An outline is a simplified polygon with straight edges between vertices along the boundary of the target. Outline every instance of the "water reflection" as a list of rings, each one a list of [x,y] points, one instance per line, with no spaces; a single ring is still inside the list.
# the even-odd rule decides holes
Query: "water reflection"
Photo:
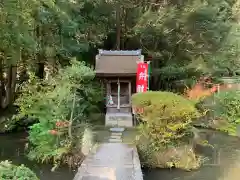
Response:
[[[40,179],[41,180],[71,180],[75,177],[74,176],[75,173],[68,168],[69,167],[64,167],[56,170],[56,172],[51,172],[51,166],[46,164],[38,164],[34,162],[28,160],[24,154],[24,147],[26,140],[27,134],[23,133],[17,133],[15,134],[10,134],[6,135],[0,134],[0,161],[5,160],[9,160],[13,162],[15,164],[24,164],[35,172]]]
[[[209,148],[198,147],[198,152],[203,155],[207,157],[208,159],[204,164],[199,170],[195,171],[188,172],[174,169],[170,170],[162,169],[154,169],[150,170],[146,169],[143,170],[144,174],[144,180],[163,180],[161,179],[168,180],[238,180],[240,176],[240,140],[239,138],[227,136],[226,134],[213,131],[200,130],[206,134],[207,139],[215,148]]]
[[[203,167],[196,171],[188,172],[174,169],[170,170],[162,169],[154,169],[150,170],[146,169],[143,170],[144,174],[144,180],[239,180],[240,174],[240,139],[228,136],[225,134],[213,131],[202,130],[202,133],[206,135],[206,139],[214,146],[214,149],[208,147],[206,148],[198,147],[198,152],[209,158],[204,164]],[[10,160],[17,164],[24,164],[35,172],[41,180],[73,180],[75,172],[73,172],[67,167],[62,168],[53,173],[51,171],[51,165],[45,165],[39,164],[29,161],[24,155],[24,145],[26,141],[26,134],[20,133],[19,134],[1,135],[0,133],[0,160]]]

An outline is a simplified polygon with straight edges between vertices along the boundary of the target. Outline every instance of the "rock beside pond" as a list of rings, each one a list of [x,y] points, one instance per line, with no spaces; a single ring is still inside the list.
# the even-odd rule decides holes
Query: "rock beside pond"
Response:
[[[207,116],[202,118],[201,118],[197,120],[192,124],[195,126],[205,128],[216,130],[228,133],[229,135],[236,136],[238,135],[237,128],[238,127],[234,124],[230,124],[227,120],[223,118],[219,118],[215,117],[216,118],[208,117]]]
[[[82,152],[85,156],[88,155],[94,145],[94,138],[92,130],[89,128],[85,128],[82,139],[81,150]]]
[[[197,169],[201,166],[201,161],[200,157],[196,156],[192,146],[190,145],[181,145],[183,146],[169,148],[156,151],[156,150],[151,151],[150,152],[149,147],[150,146],[141,144],[137,146],[139,147],[138,148],[141,160],[143,164],[143,165],[148,166],[154,168],[170,168],[174,167],[185,170],[190,170]]]

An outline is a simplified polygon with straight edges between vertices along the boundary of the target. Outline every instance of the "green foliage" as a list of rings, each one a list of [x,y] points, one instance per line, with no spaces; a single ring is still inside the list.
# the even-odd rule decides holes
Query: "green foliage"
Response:
[[[57,62],[64,64],[69,62],[69,58],[74,57],[80,53],[86,52],[90,49],[88,48],[101,43],[111,28],[108,27],[112,11],[112,6],[101,0],[95,1],[96,0],[82,1],[78,0],[74,1],[48,0],[30,0],[26,1],[16,0],[4,0],[0,2],[0,17],[1,21],[0,40],[1,40],[0,53],[4,60],[4,64],[11,64],[24,63],[24,68],[28,67],[35,68],[36,64],[40,62],[47,64],[53,65]],[[104,9],[104,12],[100,9]]]
[[[239,5],[238,1],[220,0],[211,0],[175,1],[167,0],[155,4],[147,5],[149,8],[138,7],[145,13],[139,13],[138,19],[134,28],[135,33],[140,37],[140,43],[144,51],[148,54],[153,57],[152,69],[153,73],[153,85],[154,89],[171,89],[170,84],[174,84],[176,80],[184,80],[192,77],[197,78],[204,74],[233,75],[239,68],[239,31]]]
[[[216,116],[220,116],[227,119],[231,123],[236,124],[240,123],[240,91],[233,90],[231,91],[223,91],[215,95],[215,99],[216,107],[215,114]]]
[[[85,58],[90,64],[96,53],[96,49],[100,47],[104,49],[114,49],[116,44],[116,6],[120,6],[121,49],[132,49],[141,48],[146,56],[153,56],[153,63],[151,63],[153,75],[152,84],[153,89],[172,89],[170,85],[175,83],[175,80],[185,80],[188,82],[204,74],[227,75],[235,74],[239,67],[239,19],[239,2],[236,0],[203,0],[179,1],[167,0],[155,3],[147,3],[142,0],[125,0],[119,1],[89,0],[85,1],[77,0],[70,1],[52,0],[29,0],[25,2],[18,0],[1,0],[0,24],[1,28],[0,33],[1,46],[0,47],[0,56],[3,64],[7,64],[11,63],[23,66],[23,69],[34,69],[35,73],[42,69],[37,66],[40,62],[54,69],[60,64],[65,65],[69,63],[69,59],[76,56],[80,57],[85,56],[91,58]]]
[[[169,92],[158,92],[156,91],[152,92],[148,92],[135,94],[132,98],[133,106],[140,108],[144,108],[144,112],[138,115],[143,122],[139,126],[139,131],[140,135],[138,140],[137,145],[141,158],[143,164],[151,167],[170,168],[174,166],[186,170],[195,169],[200,166],[200,160],[195,154],[191,145],[187,145],[190,136],[191,128],[191,122],[200,115],[192,102],[179,95]]]
[[[140,125],[141,132],[143,136],[147,138],[153,146],[153,147],[157,149],[168,146],[175,145],[184,138],[187,134],[188,129],[192,120],[200,115],[192,102],[179,95],[169,92],[158,92],[151,92],[139,93],[133,95],[132,100],[133,106],[140,108],[144,108],[144,113],[140,114],[140,118],[145,122]]]
[[[236,129],[240,122],[240,91],[236,90],[229,90],[227,91],[222,91],[217,94],[214,95],[214,96],[204,100],[201,104],[201,108],[205,108],[204,109],[209,111],[209,114],[212,116],[209,118],[213,118],[216,125],[216,129],[222,130],[227,132],[232,135],[236,135]]]
[[[4,161],[0,162],[0,179],[3,180],[39,180],[35,174],[28,168],[23,165],[17,166],[12,164],[11,162],[7,161]]]
[[[34,0],[25,1],[15,0],[5,0],[1,2],[1,8],[0,17],[2,20],[0,23],[1,28],[0,33],[1,47],[1,51],[5,51],[6,55],[11,56],[13,52],[15,54],[19,49],[20,48],[24,46],[27,49],[36,47],[34,43],[34,38],[31,34],[34,28],[34,19],[32,15],[32,11],[38,6],[38,2]]]
[[[102,96],[100,88],[93,80],[95,75],[94,71],[83,63],[73,60],[72,65],[60,70],[56,76],[46,81],[42,81],[32,77],[28,83],[23,86],[21,96],[17,99],[16,103],[19,107],[19,119],[25,117],[36,120],[36,123],[30,127],[29,136],[29,140],[32,146],[32,147],[29,153],[29,158],[41,161],[48,161],[56,163],[61,162],[64,155],[71,152],[73,140],[75,136],[72,134],[74,131],[74,126],[89,122],[88,118],[89,114],[98,111],[96,104],[97,103],[102,100]],[[59,122],[65,125],[58,125]]]
[[[99,47],[109,49],[115,48],[115,41],[116,29],[115,25],[116,17],[116,4],[120,5],[121,12],[120,15],[122,49],[131,49],[142,48],[145,54],[153,56],[154,85],[162,87],[165,81],[168,83],[166,76],[170,75],[170,80],[183,79],[191,76],[194,71],[194,76],[198,76],[205,73],[210,73],[221,72],[227,74],[234,72],[239,68],[238,55],[239,57],[239,8],[239,2],[236,0],[205,0],[177,1],[167,0],[155,3],[147,3],[142,0],[126,0],[110,2],[102,0],[90,0],[84,1],[76,0],[72,1],[50,0],[29,0],[25,2],[18,0],[3,0],[1,3],[0,23],[1,27],[0,34],[1,45],[0,50],[5,63],[18,63],[28,67],[30,66],[35,68],[37,63],[43,62],[54,67],[59,62],[66,65],[71,57],[77,56]],[[181,71],[178,75],[168,67],[175,67],[175,69]],[[191,64],[193,71],[186,67]],[[88,55],[90,54],[95,56],[95,52],[91,51]]]

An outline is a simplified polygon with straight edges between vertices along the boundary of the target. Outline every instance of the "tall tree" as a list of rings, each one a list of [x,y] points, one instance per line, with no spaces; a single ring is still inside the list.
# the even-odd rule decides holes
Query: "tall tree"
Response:
[[[0,7],[1,9],[0,15],[1,21],[0,37],[1,43],[0,47],[1,57],[1,93],[2,107],[4,108],[11,104],[14,97],[15,86],[17,72],[16,67],[21,66],[18,71],[21,75],[21,77],[26,77],[22,74],[27,72],[27,69],[36,73],[40,78],[44,78],[46,71],[50,73],[54,72],[59,63],[60,64],[64,65],[69,63],[69,59],[82,53],[88,51],[89,47],[99,45],[111,30],[109,24],[112,11],[112,6],[103,0],[73,1],[51,0],[30,0],[26,1],[14,0],[3,0]],[[9,69],[4,70],[5,66]]]

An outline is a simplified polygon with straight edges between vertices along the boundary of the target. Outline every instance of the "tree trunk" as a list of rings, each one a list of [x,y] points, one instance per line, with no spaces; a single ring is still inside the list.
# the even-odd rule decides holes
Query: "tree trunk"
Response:
[[[37,67],[37,69],[36,76],[40,78],[41,79],[45,78],[44,77],[44,63],[43,58],[41,54],[42,47],[41,28],[38,24],[36,27],[36,36],[38,40],[39,47],[40,51],[39,49],[36,57]]]
[[[121,23],[120,14],[121,8],[119,3],[117,3],[116,6],[116,49],[119,50],[120,50],[121,38]]]
[[[72,140],[73,136],[72,135],[72,126],[74,118],[73,118],[75,106],[76,100],[76,95],[77,89],[74,94],[74,97],[72,107],[71,114],[68,127],[68,135],[71,140]]]
[[[8,69],[7,76],[6,93],[6,95],[2,105],[4,109],[5,108],[8,106],[11,106],[13,104],[14,100],[15,90],[16,84],[17,68],[16,66],[10,65]]]
[[[4,99],[4,87],[5,85],[3,75],[3,60],[1,56],[0,58],[0,110],[2,107],[2,103]]]
[[[15,98],[15,94],[16,90],[15,92],[16,86],[17,72],[17,66],[11,66],[11,89],[10,93],[11,93],[9,97],[9,105],[12,105],[14,102]]]
[[[12,69],[12,65],[10,65],[9,69],[8,67],[7,78],[7,84],[6,91],[7,89],[6,94],[6,104],[4,105],[8,106],[11,102],[11,98],[12,100],[11,96],[12,92],[11,94],[12,90],[12,80],[13,74]]]
[[[45,66],[43,62],[42,63],[40,58],[36,59],[38,60],[38,64],[36,65],[38,65],[37,69],[38,67],[37,72],[36,74],[37,76],[38,77],[41,79],[45,78],[44,77],[44,68]]]

